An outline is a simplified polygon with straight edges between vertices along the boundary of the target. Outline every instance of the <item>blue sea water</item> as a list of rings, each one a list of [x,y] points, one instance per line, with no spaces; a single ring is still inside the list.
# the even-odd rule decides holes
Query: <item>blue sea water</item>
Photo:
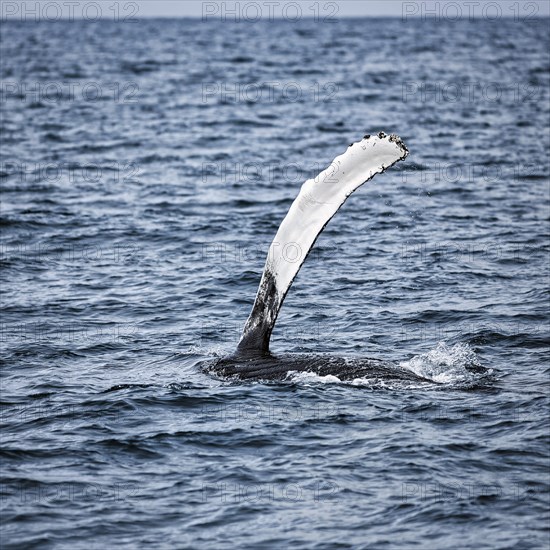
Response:
[[[548,323],[549,119],[549,20],[404,21],[397,19],[239,23],[162,19],[133,22],[1,22],[1,258],[2,269],[1,472],[1,548],[200,548],[537,549],[549,547],[549,327]],[[203,369],[213,359],[233,351],[253,301],[267,249],[302,182],[325,167],[352,142],[377,131],[399,133],[411,151],[409,158],[357,191],[322,234],[287,297],[272,339],[272,351],[388,359],[433,381],[423,383],[362,379],[347,383],[300,373],[280,382],[240,382],[216,378]],[[473,362],[489,370],[480,375],[465,368]]]

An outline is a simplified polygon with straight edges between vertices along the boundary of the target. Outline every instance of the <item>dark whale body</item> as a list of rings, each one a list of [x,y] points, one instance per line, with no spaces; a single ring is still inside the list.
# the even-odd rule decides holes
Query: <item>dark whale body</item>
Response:
[[[381,132],[375,136],[367,135],[359,142],[351,144],[343,154],[335,158],[331,165],[316,177],[305,182],[282,222],[270,247],[255,301],[235,353],[215,362],[210,368],[215,374],[243,379],[278,380],[286,378],[289,372],[309,372],[322,376],[334,375],[341,381],[362,378],[372,378],[410,380],[426,380],[394,364],[374,359],[350,360],[343,358],[311,355],[275,356],[269,350],[270,338],[284,299],[296,275],[323,229],[353,192],[367,181],[408,156],[408,150],[399,137]],[[288,254],[288,248],[297,251],[297,255]]]
[[[300,372],[312,373],[321,376],[335,375],[340,381],[351,381],[361,378],[367,378],[387,381],[392,380],[427,382],[433,382],[405,369],[394,363],[375,359],[351,359],[333,356],[294,354],[287,354],[279,356],[268,354],[257,356],[251,356],[241,353],[237,353],[220,359],[211,366],[212,372],[219,376],[236,378],[244,380],[283,380],[288,377],[289,373]]]

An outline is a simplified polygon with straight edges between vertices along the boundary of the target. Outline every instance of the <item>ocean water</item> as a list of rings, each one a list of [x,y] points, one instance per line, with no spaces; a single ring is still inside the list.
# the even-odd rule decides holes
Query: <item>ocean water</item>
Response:
[[[1,259],[2,269],[1,472],[2,548],[198,548],[541,549],[549,546],[548,152],[549,148],[549,20],[403,21],[399,19],[238,23],[159,19],[134,22],[1,22]],[[346,383],[301,372],[271,383],[224,380],[205,372],[205,365],[234,350],[253,301],[269,244],[303,181],[323,169],[352,142],[378,130],[401,135],[411,156],[357,191],[322,234],[289,292],[273,335],[272,351],[387,359],[432,381],[420,383],[363,378]],[[467,369],[473,364],[484,366],[483,375]]]

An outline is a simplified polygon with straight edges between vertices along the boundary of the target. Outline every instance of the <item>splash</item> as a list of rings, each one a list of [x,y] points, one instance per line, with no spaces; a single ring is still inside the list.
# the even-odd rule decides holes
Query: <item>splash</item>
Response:
[[[492,369],[486,369],[480,365],[478,358],[473,349],[466,343],[460,343],[450,346],[443,342],[439,342],[435,348],[426,353],[415,356],[407,361],[401,362],[400,366],[422,377],[441,384],[458,384],[471,383],[477,381],[483,376],[492,374]]]

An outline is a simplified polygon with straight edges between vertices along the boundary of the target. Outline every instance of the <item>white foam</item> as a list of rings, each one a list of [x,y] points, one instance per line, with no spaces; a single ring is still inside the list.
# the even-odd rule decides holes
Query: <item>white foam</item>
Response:
[[[438,383],[445,384],[451,384],[469,382],[479,378],[479,374],[471,371],[467,367],[474,367],[479,366],[479,361],[475,353],[467,343],[460,343],[450,346],[443,342],[439,342],[435,348],[426,353],[418,355],[407,361],[400,363],[401,367],[405,368],[418,375]],[[493,370],[488,370],[485,374],[490,374]]]
[[[342,382],[337,376],[331,375],[321,376],[315,373],[311,372],[305,372],[289,371],[287,375],[288,379],[293,382],[297,382],[305,384],[309,384],[313,383],[316,384],[320,383],[327,384],[341,383]]]

